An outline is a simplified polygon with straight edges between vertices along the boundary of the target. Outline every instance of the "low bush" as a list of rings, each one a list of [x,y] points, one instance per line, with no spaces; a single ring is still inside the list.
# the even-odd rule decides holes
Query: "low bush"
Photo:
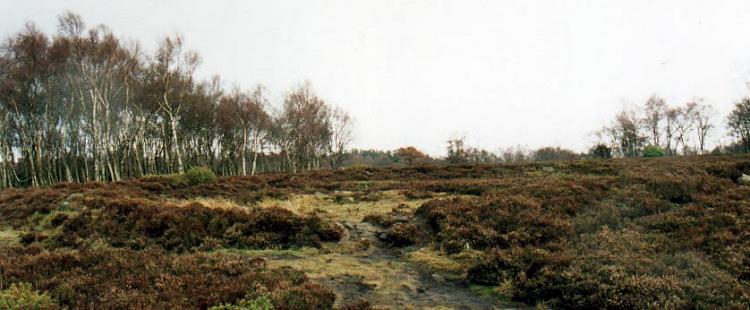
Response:
[[[665,152],[658,146],[652,145],[648,145],[643,149],[642,153],[643,157],[661,157],[665,156]]]
[[[330,308],[334,300],[334,294],[329,289],[310,284],[303,273],[287,268],[269,270],[257,265],[250,258],[239,255],[222,253],[173,255],[156,248],[137,251],[126,249],[69,250],[45,251],[34,247],[22,249],[3,249],[0,253],[0,271],[5,281],[35,283],[38,290],[45,291],[62,306],[75,309],[97,309],[105,299],[108,307],[116,309],[148,309],[205,308],[227,304],[236,304],[249,295],[254,299],[268,293],[275,309],[302,309]],[[264,304],[258,300],[249,300],[259,305]]]
[[[217,177],[211,169],[204,167],[192,167],[184,173],[149,175],[142,177],[134,181],[135,184],[147,190],[154,192],[160,192],[177,189],[181,189],[189,186],[193,186],[203,184],[212,183],[217,181]]]
[[[691,180],[681,180],[673,178],[663,177],[650,178],[647,184],[648,189],[657,195],[662,199],[674,203],[683,204],[693,201],[692,197],[697,191],[698,184],[692,184]]]
[[[199,184],[215,182],[217,178],[215,174],[211,169],[204,167],[193,167],[188,169],[185,175],[187,182],[191,185],[197,185]]]
[[[582,240],[571,248],[559,245],[548,249],[532,247],[488,251],[483,259],[467,271],[467,279],[472,282],[487,285],[499,285],[509,281],[513,287],[513,298],[530,304],[543,303],[554,308],[592,308],[611,309],[656,308],[736,308],[750,301],[747,286],[727,272],[694,253],[663,253],[659,250],[665,248],[667,239],[655,234],[644,234],[630,230],[612,231],[605,228],[596,233],[583,235]]]
[[[206,250],[218,247],[257,248],[304,246],[319,246],[321,241],[338,241],[342,233],[341,228],[314,215],[302,217],[282,208],[227,209],[208,208],[198,203],[182,206],[159,205],[146,200],[132,199],[109,199],[100,198],[87,200],[83,211],[62,221],[59,227],[60,232],[44,245],[52,248],[59,247],[84,248],[98,240],[102,240],[112,247],[127,247],[133,249],[141,249],[151,246],[158,246],[168,251],[184,252],[199,249]]]
[[[13,283],[7,289],[0,291],[0,309],[4,310],[23,309],[45,310],[58,309],[59,307],[54,300],[46,293],[41,293],[33,289],[33,287],[28,283],[20,282],[22,283]]]
[[[141,178],[140,181],[144,183],[146,189],[154,191],[160,191],[164,190],[168,188],[179,188],[187,186],[189,182],[185,174],[165,174],[161,175],[148,175]]]
[[[538,200],[522,196],[488,196],[483,199],[477,200],[458,199],[444,200],[432,200],[422,205],[417,211],[417,215],[425,218],[427,222],[436,232],[437,240],[442,243],[443,249],[450,253],[459,252],[466,248],[478,249],[507,248],[514,246],[541,245],[573,234],[573,227],[569,215],[553,210],[546,210]]]
[[[423,232],[423,228],[415,224],[409,223],[396,223],[391,226],[386,233],[383,241],[387,242],[389,245],[397,247],[408,246],[420,243],[420,242],[425,240],[425,236]]]
[[[304,284],[306,285],[296,287],[286,290],[281,290],[273,293],[274,308],[280,310],[313,309],[332,309],[336,298],[335,294],[328,289],[316,284]]]

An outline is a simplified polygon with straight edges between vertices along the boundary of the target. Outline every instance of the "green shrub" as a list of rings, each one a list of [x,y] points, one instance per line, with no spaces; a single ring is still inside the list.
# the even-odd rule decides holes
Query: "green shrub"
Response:
[[[30,283],[14,283],[8,288],[0,292],[0,309],[4,310],[7,309],[57,309],[59,308],[53,299],[46,293],[40,293],[34,290]]]
[[[148,184],[147,188],[154,190],[161,190],[165,187],[178,188],[183,187],[188,185],[188,180],[184,174],[164,174],[162,175],[148,175],[141,178],[141,182],[142,181]]]
[[[210,183],[216,181],[217,178],[215,174],[211,169],[204,167],[192,167],[187,171],[185,175],[189,184],[194,185],[206,183]]]
[[[665,156],[665,152],[658,146],[652,145],[648,145],[650,146],[646,146],[643,150],[643,157],[661,157]]]

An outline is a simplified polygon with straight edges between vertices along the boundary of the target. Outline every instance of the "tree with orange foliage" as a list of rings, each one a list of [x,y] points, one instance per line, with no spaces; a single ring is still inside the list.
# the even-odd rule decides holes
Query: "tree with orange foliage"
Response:
[[[404,162],[408,165],[412,165],[418,163],[424,162],[430,160],[430,157],[412,146],[408,146],[406,147],[402,147],[397,149],[394,154],[403,162]]]

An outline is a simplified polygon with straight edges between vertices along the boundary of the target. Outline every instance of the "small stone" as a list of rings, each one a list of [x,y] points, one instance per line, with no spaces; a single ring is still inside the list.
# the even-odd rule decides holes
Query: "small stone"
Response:
[[[379,233],[377,237],[378,237],[378,239],[382,240],[386,240],[388,237],[387,233],[383,232],[381,233]]]
[[[743,185],[750,186],[750,176],[745,174],[742,174],[738,179],[738,183],[741,185]]]

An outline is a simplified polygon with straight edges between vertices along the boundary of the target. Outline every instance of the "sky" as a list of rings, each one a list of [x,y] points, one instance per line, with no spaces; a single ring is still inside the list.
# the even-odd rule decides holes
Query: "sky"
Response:
[[[470,145],[494,151],[503,147],[519,145],[532,149],[543,146],[560,146],[583,152],[593,143],[592,132],[611,121],[620,108],[644,103],[653,93],[665,98],[668,104],[678,105],[698,97],[717,107],[715,141],[727,143],[725,119],[735,101],[750,93],[750,1],[633,0],[485,1],[436,1],[386,0],[360,1],[193,1],[140,1],[0,0],[0,11],[6,12],[0,22],[0,37],[10,36],[30,21],[49,33],[54,33],[58,15],[68,10],[80,14],[88,25],[106,24],[117,34],[140,42],[151,51],[161,37],[176,33],[183,34],[187,47],[200,53],[202,62],[197,73],[202,79],[219,74],[227,87],[237,85],[248,90],[258,84],[266,85],[276,106],[293,87],[308,79],[326,102],[345,108],[356,121],[354,147],[390,149],[410,144],[433,155],[443,155],[447,138],[464,135]]]

